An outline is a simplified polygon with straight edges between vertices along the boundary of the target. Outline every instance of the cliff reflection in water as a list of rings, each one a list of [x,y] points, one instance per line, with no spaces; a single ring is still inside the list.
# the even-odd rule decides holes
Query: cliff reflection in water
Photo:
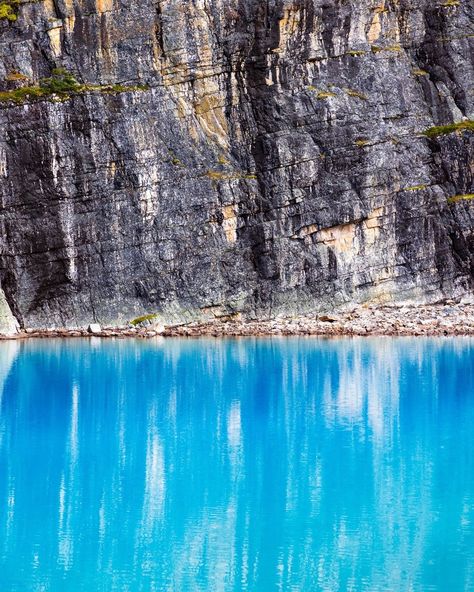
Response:
[[[474,588],[474,448],[472,430],[474,423],[474,343],[469,340],[364,339],[330,341],[306,339],[122,342],[55,341],[0,345],[0,588],[11,590],[281,590],[462,590]]]

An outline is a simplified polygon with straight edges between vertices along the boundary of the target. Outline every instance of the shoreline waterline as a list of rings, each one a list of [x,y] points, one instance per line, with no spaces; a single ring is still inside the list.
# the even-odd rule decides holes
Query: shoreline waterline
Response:
[[[13,335],[0,335],[0,340],[12,340],[36,338],[82,338],[86,337],[115,338],[131,338],[148,339],[156,337],[250,337],[295,336],[333,337],[352,336],[421,336],[432,337],[455,336],[474,336],[474,304],[453,303],[444,304],[389,306],[361,306],[342,311],[337,311],[332,314],[318,314],[285,316],[267,320],[261,319],[256,320],[225,317],[207,321],[160,327],[152,325],[139,327],[101,327],[91,332],[89,328],[24,329]]]

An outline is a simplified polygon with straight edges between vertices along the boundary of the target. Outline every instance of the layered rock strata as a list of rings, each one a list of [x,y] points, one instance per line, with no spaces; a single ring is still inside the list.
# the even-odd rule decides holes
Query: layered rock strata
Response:
[[[49,0],[13,4],[8,18],[0,18],[0,329],[86,326],[92,321],[119,325],[146,313],[160,313],[165,323],[242,315],[253,318],[328,310],[348,302],[430,302],[471,292],[473,283],[474,67],[474,5],[468,0]]]

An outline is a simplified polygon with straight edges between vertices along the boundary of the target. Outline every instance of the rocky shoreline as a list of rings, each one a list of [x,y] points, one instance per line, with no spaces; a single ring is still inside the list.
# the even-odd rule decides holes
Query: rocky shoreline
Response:
[[[277,318],[270,320],[217,319],[212,321],[171,326],[160,326],[156,324],[134,327],[102,327],[93,324],[89,328],[67,329],[25,329],[13,335],[1,335],[0,339],[51,338],[79,338],[89,337],[112,338],[133,338],[148,339],[158,337],[233,337],[260,336],[321,336],[325,337],[348,336],[474,336],[474,303],[448,301],[448,303],[428,305],[378,306],[360,306],[330,314],[319,314]]]

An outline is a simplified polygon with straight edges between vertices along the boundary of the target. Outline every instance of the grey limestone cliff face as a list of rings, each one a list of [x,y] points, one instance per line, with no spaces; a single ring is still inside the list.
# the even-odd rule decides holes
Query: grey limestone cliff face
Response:
[[[183,320],[239,314],[256,318],[285,313],[324,310],[350,302],[434,301],[471,292],[474,274],[473,128],[469,124],[474,117],[474,3],[468,0],[42,0],[20,4],[16,20],[0,19],[0,323],[4,328],[74,326],[91,322],[122,323],[144,314],[160,312],[165,319]],[[79,82],[71,90],[35,92],[61,68]],[[453,123],[461,124],[426,137],[424,130]]]

